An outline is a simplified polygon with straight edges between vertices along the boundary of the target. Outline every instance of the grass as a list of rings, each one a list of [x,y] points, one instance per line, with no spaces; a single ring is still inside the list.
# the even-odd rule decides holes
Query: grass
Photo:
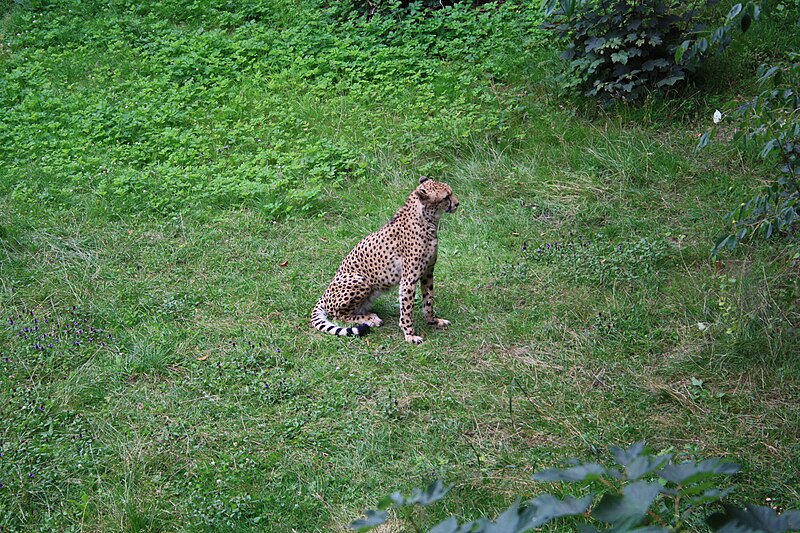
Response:
[[[679,106],[658,103],[610,112],[582,108],[552,95],[546,80],[556,64],[537,29],[533,6],[508,2],[496,10],[447,9],[429,17],[349,19],[336,8],[276,0],[221,4],[198,2],[172,7],[154,3],[6,3],[0,29],[0,158],[0,415],[0,529],[337,531],[388,492],[426,485],[439,476],[456,488],[424,521],[430,524],[450,512],[468,518],[494,514],[514,500],[548,490],[530,479],[532,471],[644,438],[655,448],[695,457],[725,456],[745,465],[734,498],[798,508],[800,476],[796,245],[752,246],[713,262],[707,255],[726,213],[757,186],[759,167],[733,147],[717,146],[699,156],[692,150],[711,113],[700,97]],[[308,314],[344,255],[361,237],[385,223],[425,172],[450,182],[463,208],[442,221],[436,295],[437,312],[454,323],[442,333],[418,324],[427,341],[419,347],[406,344],[397,326],[398,308],[390,297],[376,304],[387,324],[363,340],[326,337],[308,327]]]

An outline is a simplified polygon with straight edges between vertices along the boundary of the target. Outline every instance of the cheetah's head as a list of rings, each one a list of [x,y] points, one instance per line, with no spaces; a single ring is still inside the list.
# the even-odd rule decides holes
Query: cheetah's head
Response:
[[[421,176],[419,180],[419,185],[415,191],[416,195],[425,206],[432,208],[438,213],[444,212],[451,213],[455,211],[459,204],[458,199],[453,195],[452,190],[449,185],[443,182],[435,181],[425,176]]]

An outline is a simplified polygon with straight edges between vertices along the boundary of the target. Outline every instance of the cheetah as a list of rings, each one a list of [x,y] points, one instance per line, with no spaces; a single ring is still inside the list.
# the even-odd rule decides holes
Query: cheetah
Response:
[[[369,310],[378,296],[392,287],[399,286],[400,317],[399,324],[407,342],[419,344],[424,340],[414,332],[412,316],[416,284],[421,281],[423,315],[427,324],[440,328],[448,326],[450,321],[435,317],[433,309],[433,271],[437,259],[438,225],[442,213],[453,213],[459,204],[449,185],[421,176],[417,187],[387,224],[377,231],[367,236],[346,256],[328,287],[313,309],[311,315],[311,325],[322,332],[342,336],[362,336],[383,323],[382,319]],[[330,321],[328,316],[335,320],[358,325],[351,327],[340,327]]]

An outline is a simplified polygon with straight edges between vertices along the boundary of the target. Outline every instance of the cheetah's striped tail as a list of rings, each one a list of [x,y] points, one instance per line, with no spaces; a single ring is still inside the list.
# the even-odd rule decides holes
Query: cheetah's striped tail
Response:
[[[321,298],[317,303],[312,311],[311,318],[311,325],[315,328],[325,333],[340,336],[362,336],[367,334],[370,330],[370,325],[365,323],[360,324],[352,327],[341,327],[329,321]]]

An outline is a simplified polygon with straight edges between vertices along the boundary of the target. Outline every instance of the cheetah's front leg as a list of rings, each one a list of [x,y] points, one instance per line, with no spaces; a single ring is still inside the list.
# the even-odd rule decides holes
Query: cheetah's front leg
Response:
[[[433,308],[433,266],[431,266],[423,275],[421,282],[423,306],[423,315],[427,324],[440,328],[444,328],[450,325],[450,321],[436,317]]]
[[[413,326],[413,308],[416,285],[416,281],[408,278],[404,276],[401,280],[399,287],[400,315],[400,327],[404,334],[405,340],[415,344],[419,344],[423,342],[423,338],[415,333]]]

